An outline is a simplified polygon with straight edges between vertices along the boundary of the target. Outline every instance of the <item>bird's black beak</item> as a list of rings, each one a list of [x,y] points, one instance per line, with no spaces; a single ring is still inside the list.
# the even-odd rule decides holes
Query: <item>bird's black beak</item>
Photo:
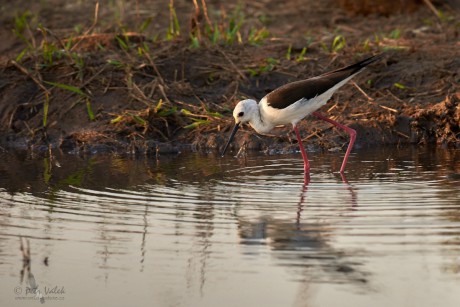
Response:
[[[239,129],[240,123],[236,123],[231,133],[227,143],[224,148],[221,155],[223,157],[229,145],[233,139],[238,129]]]

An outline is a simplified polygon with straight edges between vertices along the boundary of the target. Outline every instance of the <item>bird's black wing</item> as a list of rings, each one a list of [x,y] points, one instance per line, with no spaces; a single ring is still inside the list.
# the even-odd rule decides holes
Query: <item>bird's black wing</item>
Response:
[[[376,61],[384,55],[380,54],[365,59],[357,63],[329,72],[323,74],[319,76],[304,80],[296,81],[282,86],[269,93],[265,97],[269,106],[278,109],[283,109],[289,106],[303,98],[306,99],[310,99],[322,94],[338,83],[351,76],[359,72],[368,65]]]

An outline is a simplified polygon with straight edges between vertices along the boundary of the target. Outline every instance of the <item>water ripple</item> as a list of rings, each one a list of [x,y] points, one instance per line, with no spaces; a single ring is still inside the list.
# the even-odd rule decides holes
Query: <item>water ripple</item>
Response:
[[[50,274],[54,280],[63,280],[79,289],[67,275],[89,274],[88,283],[103,294],[106,288],[126,294],[126,279],[141,290],[148,283],[157,297],[169,291],[197,299],[213,295],[209,288],[225,291],[248,281],[243,287],[254,293],[272,286],[269,280],[275,280],[286,290],[293,286],[323,287],[333,292],[341,286],[351,298],[357,290],[375,299],[376,286],[389,280],[403,287],[406,282],[423,282],[418,276],[431,272],[426,282],[432,287],[439,280],[448,280],[457,274],[460,237],[460,193],[456,182],[446,180],[447,173],[460,167],[451,159],[445,164],[430,160],[422,166],[408,159],[406,154],[398,161],[397,155],[362,159],[356,154],[352,158],[345,178],[332,171],[340,166],[340,156],[315,154],[312,160],[312,179],[309,185],[303,185],[302,162],[298,156],[249,156],[239,159],[231,157],[224,159],[192,155],[158,162],[113,158],[70,161],[61,158],[61,167],[50,175],[49,166],[42,171],[43,161],[26,164],[33,167],[23,172],[32,178],[13,182],[3,179],[0,194],[0,253],[8,267],[0,266],[1,272],[18,280],[17,272],[10,271],[18,257],[18,236],[28,237],[33,245],[34,257],[49,257],[52,264],[49,268],[34,259],[34,266],[44,278]],[[61,274],[54,266],[67,268]]]

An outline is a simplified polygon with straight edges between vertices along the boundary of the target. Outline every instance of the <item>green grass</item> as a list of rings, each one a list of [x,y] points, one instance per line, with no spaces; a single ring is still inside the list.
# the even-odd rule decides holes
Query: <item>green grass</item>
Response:
[[[173,3],[173,1],[171,0],[168,6],[169,7],[170,15],[170,21],[168,30],[166,36],[166,40],[171,40],[175,38],[180,36],[181,31],[180,30],[180,24]]]
[[[400,83],[394,83],[393,86],[399,89],[400,89],[404,90],[408,88],[404,85]]]
[[[251,77],[259,76],[260,75],[264,73],[269,72],[273,70],[278,63],[279,65],[279,60],[269,57],[264,60],[264,63],[261,64],[255,68],[248,68],[246,69],[249,73]]]
[[[329,46],[325,42],[321,42],[320,44],[325,53],[336,53],[343,49],[346,45],[346,40],[344,36],[340,34],[335,36]]]
[[[49,103],[50,98],[48,94],[46,92],[45,94],[45,98],[43,106],[43,114],[42,123],[43,127],[47,127],[48,121]]]
[[[130,51],[129,39],[125,36],[120,36],[116,35],[115,38],[118,44],[121,49],[127,52]]]
[[[90,99],[87,96],[86,101],[86,103],[87,113],[90,121],[94,121],[95,120],[95,116],[93,111],[92,108]]]
[[[157,119],[164,119],[171,117],[181,116],[187,123],[181,127],[184,129],[193,129],[201,126],[210,124],[213,120],[220,119],[224,116],[221,113],[204,110],[203,114],[197,114],[183,107],[180,112],[176,106],[169,107],[165,105],[164,101],[161,98],[154,107],[139,111],[126,111],[122,114],[118,115],[109,122],[112,124],[119,124],[124,123],[128,125],[135,124],[133,125],[141,127],[146,130],[155,123]],[[151,116],[148,120],[148,117],[153,115],[153,119]]]
[[[164,5],[169,11],[169,22],[166,29],[161,29],[156,33],[148,33],[154,20],[151,16],[139,21],[135,27],[134,32],[139,34],[140,41],[131,38],[125,34],[133,30],[122,24],[125,7],[120,7],[119,3],[111,2],[107,5],[115,16],[111,21],[116,23],[113,40],[117,46],[125,53],[119,57],[109,55],[105,65],[109,70],[114,68],[123,70],[126,75],[125,80],[128,90],[133,90],[133,76],[141,65],[145,65],[145,58],[152,58],[154,53],[149,46],[158,41],[166,42],[175,40],[188,41],[190,48],[207,48],[211,46],[230,47],[236,44],[261,45],[271,36],[264,24],[269,22],[268,17],[261,17],[257,20],[249,20],[239,5],[231,12],[221,12],[213,15],[209,21],[201,23],[197,31],[185,31],[186,27],[181,25],[173,0]],[[84,80],[89,76],[94,77],[96,73],[90,69],[91,52],[79,51],[83,40],[93,35],[97,36],[97,30],[103,21],[98,21],[96,8],[93,25],[86,28],[77,24],[66,37],[59,37],[39,21],[39,17],[27,10],[15,16],[13,33],[25,46],[15,57],[16,63],[25,63],[27,74],[39,76],[34,81],[40,83],[45,93],[43,104],[43,127],[47,127],[49,123],[49,107],[54,97],[52,92],[48,92],[43,84],[73,93],[79,97],[78,103],[85,103],[87,116],[91,122],[97,119],[91,103],[91,92],[84,84],[93,80]],[[167,118],[179,115],[187,122],[182,128],[191,129],[208,124],[223,115],[209,110],[201,110],[202,115],[180,110],[174,105],[165,105],[161,99],[154,108],[154,117],[159,118]],[[136,125],[148,127],[149,123],[144,113],[140,114],[130,112],[117,115],[109,123],[116,124],[122,122],[131,121]],[[262,64],[246,69],[253,77],[273,70],[279,63],[277,59],[269,57]],[[43,81],[41,74],[54,67],[72,67],[73,71],[66,70],[65,74],[59,82]],[[103,54],[109,54],[110,47],[102,40],[94,43],[96,48]],[[294,58],[299,61],[304,59],[306,48]],[[92,15],[87,17],[92,20]]]
[[[336,36],[335,36],[331,46],[331,51],[333,52],[337,52],[344,48],[346,45],[346,40],[344,36],[342,35],[338,35]]]
[[[292,52],[292,44],[289,44],[288,48],[285,55],[286,60],[291,60]]]
[[[189,40],[191,48],[207,47],[209,45],[223,45],[230,46],[236,44],[262,45],[270,36],[269,31],[263,26],[258,27],[253,25],[248,29],[248,21],[241,9],[241,5],[237,6],[234,11],[229,14],[223,12],[214,20],[209,23],[202,23],[199,29],[185,33],[181,30],[180,21],[172,0],[167,5],[169,12],[169,25],[165,32],[163,40],[168,41],[179,39]],[[69,38],[61,41],[53,35],[49,35],[49,31],[42,25],[37,23],[37,18],[29,10],[15,17],[15,25],[13,31],[17,38],[25,44],[25,48],[16,56],[16,62],[20,62],[27,57],[36,57],[36,61],[42,66],[53,66],[55,61],[67,56],[73,63],[79,72],[81,80],[84,61],[82,56],[72,51],[73,46],[78,43],[74,38],[87,34],[89,30],[94,30],[94,23],[86,32],[79,26],[75,26],[73,34],[69,34]],[[141,56],[143,52],[132,43],[127,35],[116,35],[115,40],[121,49],[129,54],[135,48]],[[145,32],[153,22],[153,17],[147,17],[137,27],[137,33],[141,34]],[[42,36],[41,45],[37,46],[31,29],[38,28]],[[115,3],[111,3],[112,10],[118,15],[113,19],[118,20],[124,13],[122,7],[114,7]],[[118,22],[119,32],[127,33],[129,28]],[[150,36],[153,41],[160,39],[160,32]],[[100,45],[101,50],[105,52],[104,47]],[[93,22],[97,23],[97,16]]]
[[[210,112],[206,110],[206,114],[195,114],[190,111],[186,109],[181,109],[180,113],[190,119],[193,123],[184,126],[183,128],[186,129],[192,129],[197,128],[203,125],[206,125],[211,123],[213,119],[219,119],[223,117],[222,113],[216,112]]]
[[[88,117],[90,121],[91,121],[95,120],[95,116],[93,111],[92,109],[90,97],[86,94],[79,88],[75,86],[71,85],[53,82],[47,81],[43,82],[47,84],[70,92],[79,95],[81,99],[84,99],[86,103],[86,108]],[[45,102],[44,107],[43,126],[46,127],[47,125],[47,121],[49,105],[49,100],[48,98]]]
[[[263,44],[270,35],[269,31],[263,25],[259,27],[252,25],[249,29],[249,22],[241,9],[241,5],[237,5],[233,12],[226,14],[226,12],[221,12],[217,19],[201,25],[201,27],[196,28],[189,34],[190,44],[191,48],[197,48],[210,45],[218,45],[231,46],[235,44],[242,44],[259,45]]]
[[[28,48],[34,48],[30,37],[28,38],[25,36],[31,34],[30,30],[31,26],[30,25],[32,21],[33,17],[32,13],[30,11],[26,10],[23,14],[15,16],[13,33],[25,44],[26,44]],[[29,32],[25,35],[24,32]]]
[[[258,45],[264,42],[269,36],[270,35],[268,30],[265,28],[258,29],[256,28],[252,28],[248,36],[248,43],[254,45]]]
[[[21,61],[25,55],[32,51],[35,51],[36,47],[34,38],[30,29],[34,26],[31,24],[34,17],[30,11],[26,10],[25,12],[20,15],[16,15],[14,21],[14,27],[13,32],[16,37],[22,42],[26,45],[26,46],[15,59],[17,63]]]
[[[295,60],[298,62],[304,61],[306,59],[305,56],[305,55],[307,51],[307,47],[303,47],[301,51],[298,56],[297,56]]]
[[[47,81],[44,81],[44,83],[60,88],[66,90],[84,97],[87,97],[87,95],[79,88],[71,85],[59,83]]]
[[[401,30],[399,29],[394,29],[394,30],[390,32],[389,37],[389,38],[394,39],[399,39],[401,36]]]
[[[153,19],[154,18],[150,17],[146,19],[145,19],[139,27],[138,32],[140,33],[144,33],[148,27],[149,27],[153,20]]]

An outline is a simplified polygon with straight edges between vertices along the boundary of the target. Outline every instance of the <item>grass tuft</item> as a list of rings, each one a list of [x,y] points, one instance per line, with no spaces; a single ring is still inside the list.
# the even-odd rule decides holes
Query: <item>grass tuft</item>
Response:
[[[59,83],[47,81],[44,81],[44,83],[60,88],[66,90],[84,97],[87,97],[87,95],[79,88],[71,85]]]
[[[346,45],[346,40],[344,36],[342,35],[336,35],[334,39],[331,46],[331,51],[333,52],[337,52],[343,49]]]
[[[175,8],[173,0],[170,0],[169,6],[170,16],[170,22],[166,37],[166,40],[171,40],[175,38],[180,36],[180,25]]]

